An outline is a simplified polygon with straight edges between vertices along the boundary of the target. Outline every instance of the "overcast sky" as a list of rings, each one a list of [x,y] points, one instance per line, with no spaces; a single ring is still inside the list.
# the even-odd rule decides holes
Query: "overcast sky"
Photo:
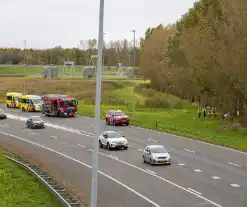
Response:
[[[77,47],[81,40],[86,40],[92,38],[97,38],[98,32],[99,0],[0,0],[0,18],[1,22],[0,35],[0,47],[23,47],[23,40],[27,40],[27,48],[45,48],[57,46],[68,47]],[[188,9],[192,7],[195,0],[105,0],[105,9],[104,28],[106,41],[112,40],[127,39],[131,40],[133,35],[130,31],[135,28],[137,38],[144,36],[145,30],[149,27],[156,26],[161,23],[165,25],[172,23],[179,19]]]

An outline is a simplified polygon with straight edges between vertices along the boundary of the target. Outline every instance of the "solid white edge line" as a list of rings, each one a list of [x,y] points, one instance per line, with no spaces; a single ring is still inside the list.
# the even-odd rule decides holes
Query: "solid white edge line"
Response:
[[[242,166],[234,163],[228,162],[228,164],[233,165],[238,167],[242,167]]]
[[[14,135],[3,132],[0,132],[1,134],[5,134],[6,135],[14,138],[17,139],[24,141],[37,146],[55,153],[59,155],[74,161],[87,167],[91,169],[92,169],[92,166],[91,166],[76,159],[67,155],[52,149],[39,144],[25,139]],[[111,180],[126,188],[128,190],[132,192],[145,200],[151,204],[156,207],[162,207],[156,203],[155,202],[151,200],[147,197],[138,192],[132,188],[119,181],[105,173],[99,170],[98,169],[98,173],[99,173]]]
[[[117,161],[132,167],[140,171],[144,172],[157,178],[174,186],[182,190],[190,193],[202,199],[203,200],[204,200],[218,207],[222,207],[222,206],[210,200],[205,197],[199,195],[190,191],[184,187],[181,186],[175,183],[164,178],[154,174],[150,173],[147,171],[141,168],[131,164],[122,160],[118,159],[119,160],[115,160]],[[109,155],[99,152],[99,154],[104,156],[112,158]]]
[[[200,195],[203,195],[201,193],[191,188],[187,188],[187,189],[196,193]]]
[[[234,149],[226,147],[225,147],[218,145],[206,142],[199,140],[197,140],[189,138],[176,135],[167,133],[166,132],[162,132],[163,134],[175,137],[182,139],[189,140],[187,141],[197,142],[203,144],[209,145],[215,147],[216,147],[227,150],[239,153],[246,155],[247,155],[247,152],[245,152]],[[143,130],[150,131],[158,133],[162,133],[161,132],[153,130],[147,129],[141,127],[129,126],[132,128],[138,128]],[[83,116],[79,116],[83,118],[93,119],[95,118]],[[92,135],[94,134],[90,133],[88,134]],[[87,133],[89,132],[84,132]],[[12,115],[11,113],[10,115]]]
[[[145,170],[153,174],[157,174],[157,173],[148,169]]]

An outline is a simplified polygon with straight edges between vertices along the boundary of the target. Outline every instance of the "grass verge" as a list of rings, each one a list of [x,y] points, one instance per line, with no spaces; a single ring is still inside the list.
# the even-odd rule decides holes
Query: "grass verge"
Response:
[[[102,84],[102,104],[101,117],[103,118],[107,110],[112,109],[120,109],[127,113],[132,118],[132,103],[133,85],[139,85],[135,90],[135,94],[136,112],[135,116],[136,120],[135,125],[151,129],[156,129],[156,122],[157,124],[157,130],[179,135],[220,145],[242,150],[247,152],[247,130],[226,120],[202,118],[200,119],[197,118],[197,107],[188,102],[182,100],[176,97],[171,96],[167,94],[155,91],[153,89],[142,86],[149,81],[137,80],[133,81],[127,80],[104,80]],[[95,80],[66,80],[56,79],[52,80],[36,79],[10,78],[0,78],[0,89],[3,88],[9,91],[23,91],[25,81],[28,84],[26,88],[29,94],[63,93],[75,97],[80,101],[79,114],[85,116],[94,116]],[[7,92],[3,91],[0,94],[0,100],[4,100],[6,93]]]
[[[247,134],[246,130],[242,130],[235,127],[227,126],[228,122],[217,119],[201,118],[197,118],[197,107],[192,107],[187,109],[163,109],[141,108],[137,109],[135,116],[135,121],[134,125],[150,129],[157,130],[190,138],[203,141],[244,151],[247,151]],[[101,118],[104,119],[105,112],[110,109],[118,109],[122,110],[129,115],[130,119],[132,116],[131,107],[101,105]],[[79,114],[85,116],[94,117],[94,106],[86,105],[81,105],[79,109]]]
[[[19,167],[10,161],[6,159],[3,155],[7,153],[0,149],[0,207],[21,207],[26,206],[49,207],[62,207],[63,205],[43,186],[38,180],[25,170]]]

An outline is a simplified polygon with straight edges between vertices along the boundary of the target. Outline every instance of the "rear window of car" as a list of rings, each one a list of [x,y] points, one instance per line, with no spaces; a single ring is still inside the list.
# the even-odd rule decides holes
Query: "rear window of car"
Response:
[[[116,116],[123,116],[126,115],[122,112],[113,112],[113,115]]]

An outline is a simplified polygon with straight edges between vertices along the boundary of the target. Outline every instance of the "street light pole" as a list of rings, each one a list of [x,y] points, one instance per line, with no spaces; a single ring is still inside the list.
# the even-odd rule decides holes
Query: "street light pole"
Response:
[[[105,68],[104,61],[104,51],[105,53],[104,49],[104,45],[105,37],[106,33],[104,31],[103,36],[103,54],[102,52],[103,56],[103,63],[102,72],[104,73]]]
[[[97,192],[98,172],[98,156],[99,146],[100,126],[100,121],[101,123],[100,117],[100,113],[101,93],[101,85],[102,65],[102,59],[103,43],[103,39],[104,33],[103,35],[104,11],[104,0],[100,0],[99,22],[98,45],[98,55],[96,83],[96,88],[95,109],[95,128],[94,147],[93,151],[92,168],[92,174],[91,195],[91,207],[97,207]]]
[[[134,72],[133,80],[134,82],[134,78],[136,74],[135,73],[136,57],[136,50],[135,41],[136,37],[135,39],[135,34],[136,30],[132,30],[132,31],[134,34],[134,40],[133,55],[133,74]],[[132,99],[132,114],[133,124],[135,121],[135,84],[133,88]]]
[[[24,42],[24,63],[25,65],[27,61],[26,60],[26,40],[22,41]]]

